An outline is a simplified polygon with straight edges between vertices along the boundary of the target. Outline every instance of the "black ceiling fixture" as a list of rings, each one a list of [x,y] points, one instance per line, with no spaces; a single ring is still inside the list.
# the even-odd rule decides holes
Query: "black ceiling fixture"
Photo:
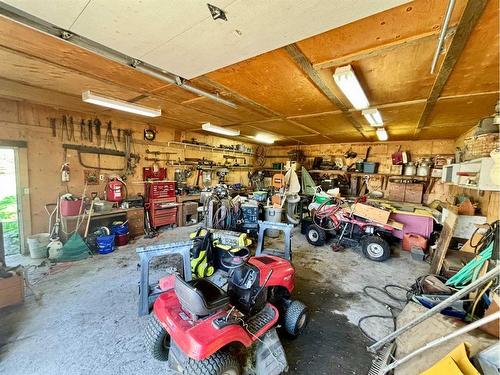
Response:
[[[211,4],[207,3],[207,5],[214,20],[221,19],[225,21],[227,21],[226,13],[221,9]]]

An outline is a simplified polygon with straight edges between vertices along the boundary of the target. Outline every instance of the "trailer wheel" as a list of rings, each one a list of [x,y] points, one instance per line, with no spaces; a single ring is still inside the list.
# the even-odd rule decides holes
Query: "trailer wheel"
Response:
[[[145,332],[145,340],[147,349],[156,360],[163,361],[167,361],[169,353],[170,347],[170,337],[169,335],[160,323],[153,312],[149,317]]]
[[[371,260],[381,262],[386,260],[390,257],[391,253],[389,243],[384,239],[376,235],[373,235],[365,237],[361,240],[362,250],[365,257]]]
[[[292,301],[288,307],[285,312],[284,321],[283,325],[287,334],[294,338],[299,336],[307,326],[309,319],[308,307],[299,301]]]
[[[197,361],[193,359],[189,358],[185,364],[183,371],[183,375],[241,375],[239,361],[232,354],[225,350],[220,350],[209,357],[203,360]]]
[[[314,246],[322,246],[325,244],[326,240],[326,232],[313,223],[308,226],[308,227],[306,231],[306,238],[309,243]]]

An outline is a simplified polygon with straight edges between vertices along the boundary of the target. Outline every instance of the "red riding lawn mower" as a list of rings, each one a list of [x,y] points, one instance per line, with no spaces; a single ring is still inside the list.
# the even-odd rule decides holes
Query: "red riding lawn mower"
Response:
[[[393,237],[391,232],[395,229],[392,226],[375,222],[359,217],[354,214],[354,206],[353,204],[349,210],[346,206],[346,202],[339,198],[332,197],[319,205],[312,215],[312,222],[307,226],[305,234],[308,242],[315,246],[323,246],[326,242],[328,235],[332,235],[335,239],[332,247],[333,251],[339,251],[345,246],[354,248],[360,245],[364,256],[369,259],[375,261],[385,261],[391,256],[390,242]],[[366,202],[366,197],[356,198],[354,204],[362,202]]]
[[[169,362],[171,368],[183,374],[196,375],[239,375],[243,364],[245,374],[270,375],[279,374],[288,368],[284,351],[275,329],[279,325],[290,337],[296,337],[303,331],[308,322],[308,309],[303,303],[289,299],[294,286],[294,268],[288,260],[269,255],[256,256],[248,258],[249,254],[234,256],[230,256],[221,260],[222,264],[229,269],[227,285],[227,292],[206,278],[200,278],[187,282],[177,275],[172,275],[160,280],[160,286],[163,291],[155,301],[146,332],[146,340],[148,349],[156,359]]]

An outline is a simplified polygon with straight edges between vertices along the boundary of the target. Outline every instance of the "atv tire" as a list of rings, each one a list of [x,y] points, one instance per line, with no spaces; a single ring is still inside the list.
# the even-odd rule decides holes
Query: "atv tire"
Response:
[[[386,260],[391,257],[391,252],[389,244],[385,239],[379,236],[375,235],[372,235],[365,237],[361,240],[362,250],[365,257],[373,261],[381,262]]]
[[[316,225],[317,224],[312,223],[308,227],[306,231],[306,238],[309,243],[314,246],[323,246],[326,242],[326,231]]]
[[[303,331],[306,327],[309,320],[309,316],[308,309],[306,305],[299,301],[292,301],[289,305],[285,311],[284,318],[284,322],[283,326],[287,334],[294,338],[298,337]]]
[[[167,361],[168,359],[170,347],[170,337],[169,335],[160,323],[154,313],[149,315],[149,320],[146,326],[145,335],[146,348],[156,360],[163,361]]]
[[[220,350],[209,357],[203,360],[198,361],[190,358],[189,357],[184,365],[183,374],[186,375],[240,375],[240,365],[237,359],[227,351],[223,350]]]

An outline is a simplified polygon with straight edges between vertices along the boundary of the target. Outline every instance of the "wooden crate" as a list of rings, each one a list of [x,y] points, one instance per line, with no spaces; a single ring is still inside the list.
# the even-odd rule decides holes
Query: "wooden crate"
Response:
[[[405,191],[404,201],[410,203],[415,203],[419,204],[422,203],[423,191],[423,184],[406,184],[404,191]]]
[[[387,224],[390,215],[390,211],[388,211],[371,206],[359,203],[357,203],[354,208],[354,214],[361,217],[383,224]]]
[[[23,277],[13,273],[13,276],[8,278],[0,278],[0,308],[1,308],[22,303],[24,299],[24,282]]]

